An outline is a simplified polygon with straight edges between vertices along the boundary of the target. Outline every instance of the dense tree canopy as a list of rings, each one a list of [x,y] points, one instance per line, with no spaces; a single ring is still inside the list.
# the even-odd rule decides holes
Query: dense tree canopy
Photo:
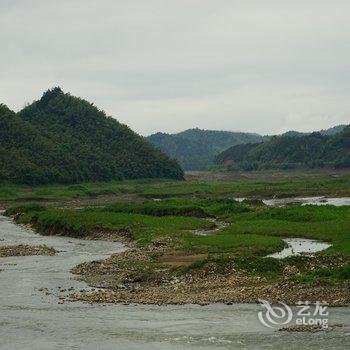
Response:
[[[332,136],[328,136],[318,133],[314,133],[304,136],[274,136],[268,141],[261,143],[250,145],[240,145],[231,147],[217,156],[215,160],[217,164],[224,164],[228,166],[246,170],[254,170],[274,168],[280,168],[284,169],[300,167],[330,167],[339,168],[350,167],[350,124],[340,132]]]
[[[136,134],[126,126],[107,116],[90,103],[82,99],[63,93],[60,88],[54,88],[44,93],[41,99],[26,107],[17,114],[11,111],[4,105],[0,105],[0,181],[7,181],[21,183],[40,183],[61,182],[66,183],[82,181],[102,181],[116,179],[151,178],[168,178],[183,179],[183,173],[177,162],[155,148],[143,138]]]
[[[196,129],[191,129],[175,134],[157,133],[152,135],[147,138],[151,143],[173,158],[177,159],[185,170],[200,170],[213,164],[214,158],[217,154],[234,145],[240,144],[261,142],[264,138],[260,135],[249,133],[232,132],[224,131],[204,130]]]

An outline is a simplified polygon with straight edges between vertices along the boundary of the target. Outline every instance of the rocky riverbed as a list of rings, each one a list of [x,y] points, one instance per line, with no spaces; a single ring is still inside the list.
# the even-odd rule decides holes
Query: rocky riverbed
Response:
[[[34,246],[23,244],[18,244],[20,245],[0,246],[0,257],[22,256],[39,255],[55,255],[57,252],[54,248],[43,245],[38,246]]]
[[[160,244],[144,248],[134,247],[127,251],[112,256],[102,261],[97,261],[80,264],[71,271],[77,275],[88,284],[103,289],[90,292],[79,292],[70,294],[70,300],[78,300],[87,302],[118,303],[165,304],[204,304],[221,302],[229,304],[242,302],[247,303],[257,303],[259,298],[273,302],[282,301],[291,305],[303,301],[315,302],[321,300],[332,306],[350,306],[350,286],[349,282],[330,283],[326,282],[304,283],[290,277],[301,275],[299,269],[296,265],[287,265],[284,269],[282,276],[272,279],[252,274],[239,268],[235,265],[234,260],[223,269],[209,259],[198,268],[190,269],[185,273],[179,274],[177,267],[190,264],[192,256],[186,256],[173,254],[170,259],[167,250],[167,244]],[[309,257],[305,263],[304,269],[313,270],[317,268],[332,268],[349,264],[349,259],[341,257]],[[160,262],[154,266],[154,261]]]

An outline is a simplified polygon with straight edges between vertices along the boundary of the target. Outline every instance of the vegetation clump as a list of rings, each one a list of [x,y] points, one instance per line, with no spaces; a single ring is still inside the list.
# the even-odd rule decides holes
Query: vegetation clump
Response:
[[[222,215],[230,213],[240,213],[249,211],[248,207],[234,200],[226,199],[214,199],[210,200],[200,199],[168,199],[160,201],[146,201],[142,203],[120,202],[116,202],[110,205],[107,205],[104,210],[115,212],[135,213],[140,214],[156,216],[181,216],[204,217],[214,217],[217,215]]]

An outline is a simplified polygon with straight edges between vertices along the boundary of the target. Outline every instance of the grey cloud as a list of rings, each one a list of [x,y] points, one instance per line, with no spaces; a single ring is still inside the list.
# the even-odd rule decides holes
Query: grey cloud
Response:
[[[44,1],[38,0],[1,0],[0,5],[0,40],[2,44],[0,59],[0,100],[18,111],[23,104],[39,97],[42,91],[58,84],[66,91],[90,100],[110,114],[142,134],[148,134],[159,130],[172,132],[191,127],[250,131],[264,133],[273,133],[290,129],[313,130],[341,123],[349,123],[350,105],[349,93],[350,89],[350,2],[343,0],[274,1],[246,0],[133,0],[129,1],[113,0],[88,1],[78,0]]]

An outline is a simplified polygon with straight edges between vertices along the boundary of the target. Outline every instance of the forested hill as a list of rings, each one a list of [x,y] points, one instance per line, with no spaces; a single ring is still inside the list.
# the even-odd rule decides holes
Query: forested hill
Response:
[[[350,124],[339,133],[332,136],[321,135],[320,133],[314,133],[304,136],[274,136],[268,141],[252,145],[241,145],[232,147],[218,155],[215,160],[216,164],[225,165],[232,169],[254,170],[275,168],[284,169],[302,167],[326,167],[341,168],[350,167]]]
[[[257,134],[236,132],[221,131],[194,129],[191,129],[175,134],[158,133],[151,135],[147,138],[152,144],[163,151],[171,157],[177,159],[185,170],[200,170],[213,164],[215,156],[224,150],[234,145],[246,143],[254,143],[263,141],[263,137]]]
[[[332,136],[337,134],[344,130],[344,128],[347,126],[342,124],[327,129],[323,129],[318,131],[317,132],[324,136]],[[281,135],[282,136],[307,136],[312,134],[314,132],[304,132],[292,131],[288,131]]]
[[[166,178],[183,179],[183,171],[176,161],[171,159],[162,152],[151,145],[146,140],[112,118],[107,116],[89,102],[62,92],[61,88],[54,88],[44,93],[41,99],[26,107],[17,114],[11,111],[5,106],[1,104],[0,113],[0,181],[7,181],[21,183],[72,183],[82,181],[105,181],[115,179],[153,178]]]

